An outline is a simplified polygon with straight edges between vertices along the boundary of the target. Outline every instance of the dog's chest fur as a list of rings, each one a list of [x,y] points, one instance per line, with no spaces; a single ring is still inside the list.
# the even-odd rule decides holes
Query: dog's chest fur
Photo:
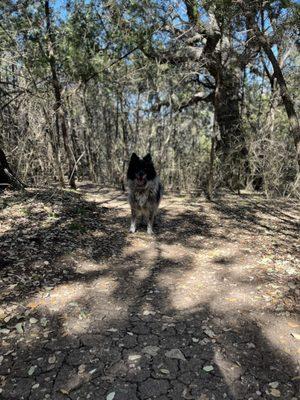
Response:
[[[148,182],[147,187],[142,190],[136,187],[133,181],[129,182],[129,201],[132,206],[137,209],[143,210],[148,209],[151,207],[157,207],[161,196],[161,185],[158,177],[153,180]]]
[[[145,208],[147,205],[148,200],[149,202],[149,191],[136,191],[134,196],[138,207],[141,208]]]

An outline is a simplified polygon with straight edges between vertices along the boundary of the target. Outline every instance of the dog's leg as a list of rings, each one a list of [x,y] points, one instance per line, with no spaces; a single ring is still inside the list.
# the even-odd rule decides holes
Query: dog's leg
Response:
[[[153,210],[151,210],[148,217],[147,232],[150,235],[154,234],[153,230],[153,226],[155,215],[155,211]]]
[[[133,208],[131,208],[131,220],[130,233],[135,233],[136,231],[136,217],[137,219],[136,210]]]

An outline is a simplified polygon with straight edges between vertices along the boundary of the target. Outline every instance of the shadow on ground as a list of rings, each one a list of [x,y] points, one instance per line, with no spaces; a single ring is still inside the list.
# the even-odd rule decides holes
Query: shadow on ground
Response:
[[[297,274],[285,273],[285,268],[295,269],[293,253],[286,259],[286,252],[297,245],[297,221],[289,218],[294,209],[274,204],[269,207],[252,199],[239,206],[236,199],[223,199],[212,205],[204,201],[192,202],[184,198],[167,198],[163,207],[156,237],[148,238],[142,229],[134,236],[127,234],[128,211],[121,194],[109,191],[100,195],[94,188],[87,188],[92,197],[87,200],[85,194],[54,190],[35,190],[22,195],[6,195],[3,202],[0,252],[1,274],[1,303],[0,396],[4,399],[97,399],[132,400],[157,399],[161,400],[192,399],[296,399],[299,392],[299,352],[295,338],[298,331],[296,291],[299,283]],[[281,283],[286,296],[293,294],[293,307],[287,309],[279,296],[276,303],[270,288]],[[282,253],[278,250],[285,239],[288,244]],[[268,265],[259,261],[271,255]],[[263,246],[257,249],[257,239]],[[263,247],[264,239],[269,247]]]

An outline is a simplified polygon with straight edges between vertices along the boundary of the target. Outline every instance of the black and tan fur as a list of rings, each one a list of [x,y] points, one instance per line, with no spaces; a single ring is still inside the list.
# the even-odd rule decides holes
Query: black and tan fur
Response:
[[[131,209],[131,221],[130,232],[134,233],[136,230],[137,217],[141,215],[147,220],[147,230],[148,234],[153,234],[153,225],[155,216],[162,196],[163,189],[159,178],[156,173],[152,160],[151,155],[147,154],[143,159],[139,158],[134,152],[131,157],[127,173],[127,180],[129,191],[129,202]]]

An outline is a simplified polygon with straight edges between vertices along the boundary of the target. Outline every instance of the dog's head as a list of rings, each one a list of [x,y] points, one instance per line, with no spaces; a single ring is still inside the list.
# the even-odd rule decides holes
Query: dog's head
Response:
[[[131,157],[127,173],[127,179],[133,181],[137,187],[142,188],[146,186],[148,181],[153,180],[156,176],[156,172],[153,164],[152,159],[150,154],[148,154],[144,157],[142,159],[138,157],[134,152]]]

